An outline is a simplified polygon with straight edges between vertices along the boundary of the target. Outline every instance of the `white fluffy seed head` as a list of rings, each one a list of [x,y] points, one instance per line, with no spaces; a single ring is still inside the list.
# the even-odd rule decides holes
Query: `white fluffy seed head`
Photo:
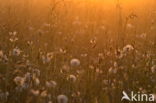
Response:
[[[151,72],[154,73],[156,72],[156,65],[153,65],[151,68]]]
[[[19,86],[23,86],[25,82],[25,78],[18,76],[14,78],[14,80],[15,84]]]
[[[70,64],[72,67],[76,67],[80,65],[80,60],[75,58],[73,59],[71,59]]]
[[[40,91],[38,90],[31,89],[30,91],[34,96],[38,96],[40,93]]]
[[[12,54],[12,55],[17,56],[19,56],[20,55],[22,51],[18,48],[17,47],[13,49]]]
[[[131,45],[127,45],[123,48],[123,52],[128,52],[134,50],[134,47]]]
[[[46,86],[49,88],[55,88],[57,85],[58,84],[54,81],[46,81]]]
[[[69,77],[67,78],[69,81],[76,82],[77,79],[75,75],[69,75]]]
[[[68,97],[65,95],[58,95],[57,99],[58,103],[68,103]]]

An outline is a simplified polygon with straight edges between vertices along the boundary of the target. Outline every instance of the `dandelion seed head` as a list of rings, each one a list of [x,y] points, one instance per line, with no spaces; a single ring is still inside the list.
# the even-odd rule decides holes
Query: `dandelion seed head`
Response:
[[[34,96],[38,96],[40,93],[40,91],[38,90],[31,89],[30,91]]]
[[[23,86],[25,82],[25,78],[18,76],[14,78],[14,83],[15,81],[16,85],[21,86]]]
[[[45,90],[41,92],[40,96],[43,97],[47,97],[47,95],[48,95],[46,90]]]
[[[73,82],[76,82],[77,79],[75,75],[69,75],[69,77],[67,79]]]
[[[123,52],[129,52],[135,49],[134,48],[133,46],[128,44],[129,45],[127,45],[123,48]]]
[[[58,84],[54,81],[46,81],[46,86],[49,88],[55,88],[57,85]]]
[[[40,82],[39,78],[34,78],[34,82],[37,87],[40,83]]]
[[[51,53],[47,53],[46,55],[42,55],[41,57],[43,62],[43,64],[50,63],[53,58],[54,55],[53,52],[49,52]]]
[[[73,59],[71,59],[70,64],[72,67],[76,67],[80,65],[80,60],[75,58]]]
[[[156,65],[153,65],[151,68],[151,72],[154,73],[156,72]]]
[[[19,56],[20,55],[22,51],[18,48],[17,47],[13,49],[12,55],[17,56]]]
[[[58,103],[68,103],[68,97],[65,95],[58,95],[57,98]]]

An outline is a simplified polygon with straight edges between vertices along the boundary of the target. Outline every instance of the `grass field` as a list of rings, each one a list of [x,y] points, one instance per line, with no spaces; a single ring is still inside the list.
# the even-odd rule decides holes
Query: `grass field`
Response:
[[[121,101],[124,91],[129,94],[132,91],[136,93],[152,94],[156,97],[156,7],[155,9],[156,1],[154,0],[0,0],[0,103],[150,103],[146,101],[141,102],[127,101]]]

